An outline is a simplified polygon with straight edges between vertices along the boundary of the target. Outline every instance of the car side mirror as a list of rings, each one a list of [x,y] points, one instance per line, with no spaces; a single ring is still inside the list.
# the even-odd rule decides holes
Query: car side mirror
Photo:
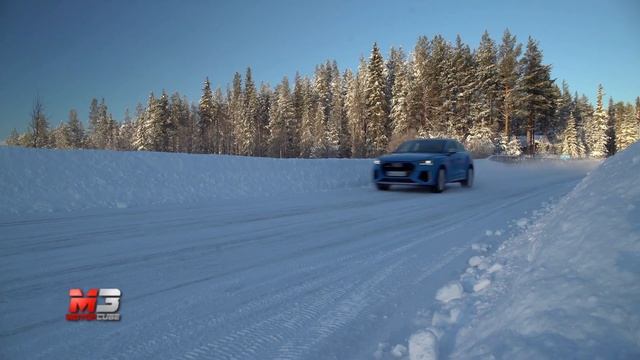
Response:
[[[457,151],[458,150],[452,148],[447,150],[447,155],[451,155],[456,153]]]

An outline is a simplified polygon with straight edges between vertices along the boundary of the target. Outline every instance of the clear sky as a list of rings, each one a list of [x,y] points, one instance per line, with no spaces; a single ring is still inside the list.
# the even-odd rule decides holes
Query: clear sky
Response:
[[[604,83],[606,94],[617,100],[633,101],[640,93],[640,0],[524,1],[438,1],[396,0],[249,1],[243,0],[213,1],[174,1],[0,0],[0,139],[6,139],[12,128],[25,131],[33,99],[38,94],[44,103],[52,126],[66,119],[69,109],[76,108],[85,122],[91,97],[104,98],[115,117],[121,119],[125,108],[135,109],[136,103],[145,101],[150,91],[178,91],[192,100],[198,100],[203,80],[207,75],[215,86],[227,86],[236,70],[242,73],[250,65],[257,83],[263,81],[275,85],[285,74],[292,78],[296,71],[311,75],[315,65],[329,59],[336,59],[341,69],[356,67],[360,56],[367,56],[374,41],[378,42],[386,54],[391,46],[400,46],[411,51],[419,35],[431,36],[440,33],[452,42],[459,33],[465,42],[475,48],[485,28],[498,43],[507,26],[524,43],[529,34],[539,40],[547,63],[553,64],[553,77],[567,80],[573,89],[593,99],[598,82]]]

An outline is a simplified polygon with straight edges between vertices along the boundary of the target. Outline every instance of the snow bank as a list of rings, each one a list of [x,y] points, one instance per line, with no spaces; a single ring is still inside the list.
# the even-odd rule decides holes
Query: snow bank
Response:
[[[77,151],[50,150],[1,147],[0,155],[0,215],[73,210],[96,208],[121,208],[144,205],[197,202],[252,197],[276,196],[293,193],[365,186],[370,186],[371,160],[321,159],[316,160],[255,158],[243,157],[142,152]]]
[[[449,333],[455,338],[450,354],[452,358],[502,358],[506,359],[577,358],[640,358],[640,176],[640,142],[607,160],[583,180],[574,190],[545,213],[531,219],[518,221],[514,225],[525,229],[523,233],[505,242],[487,262],[487,271],[471,267],[461,276],[462,282],[475,280],[472,291],[459,306],[466,313],[468,320]]]

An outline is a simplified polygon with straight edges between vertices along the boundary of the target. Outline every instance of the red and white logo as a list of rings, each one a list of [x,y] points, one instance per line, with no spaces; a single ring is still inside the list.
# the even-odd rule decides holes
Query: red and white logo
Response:
[[[118,312],[120,304],[121,292],[119,289],[98,289],[94,288],[90,289],[84,295],[82,289],[69,289],[70,302],[69,305],[69,311],[66,315],[66,319],[70,321],[87,320],[107,320],[116,321],[120,320],[120,315]],[[103,303],[98,303],[98,299],[103,299]]]

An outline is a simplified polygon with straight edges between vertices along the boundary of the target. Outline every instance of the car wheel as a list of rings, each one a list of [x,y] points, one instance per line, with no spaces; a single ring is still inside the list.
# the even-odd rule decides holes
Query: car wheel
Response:
[[[465,180],[461,181],[461,185],[465,187],[471,187],[473,186],[474,176],[474,169],[470,167],[467,170],[467,175]]]
[[[390,189],[390,185],[388,184],[378,184],[380,183],[376,184],[378,190],[385,191],[389,190]]]
[[[440,193],[445,190],[446,186],[446,173],[444,168],[440,168],[438,171],[437,177],[436,184],[432,190],[436,193]]]

